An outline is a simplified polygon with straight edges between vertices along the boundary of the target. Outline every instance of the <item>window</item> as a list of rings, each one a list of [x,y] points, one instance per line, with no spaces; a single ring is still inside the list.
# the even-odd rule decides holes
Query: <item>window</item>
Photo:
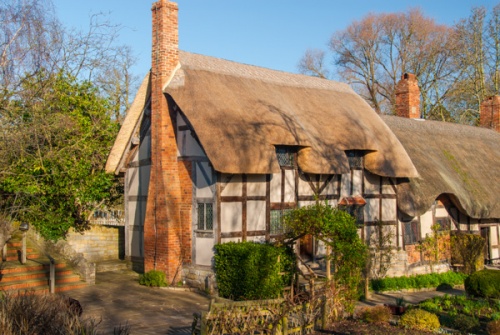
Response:
[[[363,161],[364,153],[363,151],[355,150],[347,150],[346,153],[351,170],[352,169],[362,169],[363,167]]]
[[[419,228],[419,223],[417,219],[408,222],[404,222],[404,244],[407,245],[411,245],[415,244],[419,242],[419,233],[418,226]]]
[[[294,167],[295,161],[295,149],[289,147],[285,147],[279,146],[280,147],[276,147],[276,153],[279,164],[282,167]]]
[[[340,209],[347,212],[348,213],[353,217],[354,217],[358,226],[362,226],[364,223],[364,213],[363,206],[357,205],[348,205],[346,206],[339,206]]]
[[[213,204],[211,203],[198,203],[198,220],[197,229],[200,230],[212,230],[213,228]]]
[[[435,218],[435,222],[440,225],[440,227],[439,231],[449,231],[450,229],[450,221],[448,217],[443,217],[439,218]]]
[[[284,216],[292,210],[290,209],[285,209],[283,210],[271,210],[270,213],[270,235],[279,235],[285,233],[286,231],[284,224]]]

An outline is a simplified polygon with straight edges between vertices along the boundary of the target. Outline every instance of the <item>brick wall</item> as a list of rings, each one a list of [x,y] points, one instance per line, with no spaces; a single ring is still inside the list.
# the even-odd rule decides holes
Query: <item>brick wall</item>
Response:
[[[173,102],[163,95],[163,88],[178,64],[178,9],[177,4],[164,0],[153,3],[152,12],[152,41],[151,118],[151,151],[152,161],[144,230],[144,268],[146,272],[154,269],[164,271],[168,281],[173,282],[179,280],[182,273],[182,263],[190,261],[191,249],[191,209],[192,195],[191,166],[190,162],[178,161],[177,153],[176,128],[176,113]]]
[[[124,227],[92,225],[90,230],[85,231],[83,234],[70,230],[66,240],[75,252],[82,253],[87,261],[92,262],[97,262],[107,260],[122,259],[124,256]]]
[[[417,79],[415,75],[407,73],[405,73],[397,84],[395,89],[396,101],[396,115],[401,117],[412,118],[420,118],[420,92]]]
[[[493,129],[500,133],[500,96],[495,96],[489,97],[482,102],[480,106],[480,126]]]

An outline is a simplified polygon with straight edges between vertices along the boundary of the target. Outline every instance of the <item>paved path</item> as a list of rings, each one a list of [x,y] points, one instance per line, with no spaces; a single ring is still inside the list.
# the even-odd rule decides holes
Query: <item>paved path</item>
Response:
[[[113,334],[113,330],[116,326],[128,324],[132,335],[149,335],[158,334],[163,335],[190,334],[194,312],[208,311],[209,298],[195,292],[143,287],[138,284],[138,274],[131,271],[119,271],[115,272],[97,273],[96,285],[71,291],[67,295],[80,301],[83,308],[83,318],[93,318],[97,320],[102,320],[98,327],[99,334]],[[372,294],[371,298],[367,301],[358,303],[358,307],[389,303],[395,303],[395,298],[401,296],[409,303],[417,303],[421,301],[438,295],[451,294],[463,294],[463,290],[450,290],[439,292],[433,291],[425,292]]]
[[[138,274],[131,271],[119,271],[117,272],[106,272],[97,274],[96,285],[70,291],[67,295],[80,301],[83,308],[83,318],[91,317],[97,320],[102,320],[98,327],[99,334],[112,334],[115,326],[128,324],[130,328],[130,333],[134,335],[141,335],[158,334],[162,335],[191,334],[191,326],[193,319],[193,313],[208,310],[209,299],[200,294],[194,292],[145,287],[138,284]]]

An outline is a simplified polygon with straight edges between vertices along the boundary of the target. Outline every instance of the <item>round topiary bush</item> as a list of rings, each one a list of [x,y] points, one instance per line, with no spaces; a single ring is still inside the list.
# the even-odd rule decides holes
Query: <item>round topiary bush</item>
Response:
[[[372,307],[367,307],[363,308],[359,311],[358,316],[363,321],[371,323],[388,323],[391,318],[391,310],[385,306],[379,305]]]
[[[400,325],[406,328],[425,331],[437,331],[440,327],[440,323],[438,317],[434,314],[421,309],[411,309],[402,316],[400,320]]]
[[[467,294],[477,297],[492,298],[496,299],[500,298],[500,271],[494,270],[487,270],[485,269],[472,274],[465,280],[464,284]]]

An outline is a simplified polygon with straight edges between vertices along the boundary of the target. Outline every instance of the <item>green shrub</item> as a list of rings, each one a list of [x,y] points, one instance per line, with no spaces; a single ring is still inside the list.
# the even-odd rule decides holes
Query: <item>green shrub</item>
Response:
[[[389,323],[391,316],[391,311],[388,307],[381,305],[371,307],[367,307],[360,309],[358,314],[358,318],[366,322],[373,323]]]
[[[405,289],[436,288],[445,285],[454,286],[463,284],[466,277],[468,276],[466,274],[450,271],[443,273],[435,273],[411,276],[391,277],[371,280],[371,286],[374,291],[395,291]]]
[[[492,298],[496,299],[500,298],[500,271],[492,270],[481,270],[470,275],[465,281],[465,289],[468,294],[477,297]]]
[[[459,330],[464,333],[470,333],[478,329],[480,326],[479,320],[475,317],[468,316],[466,315],[461,314],[456,316],[455,316],[452,321],[452,326],[450,326],[454,329]]]
[[[166,281],[166,277],[164,272],[156,270],[152,270],[150,271],[145,273],[141,275],[139,279],[139,283],[142,285],[153,287],[163,287],[168,286],[167,282]]]
[[[484,258],[483,254],[484,246],[486,242],[484,238],[479,235],[466,233],[456,233],[451,240],[451,248],[452,264],[462,264],[463,266],[462,271],[467,274],[471,274],[478,270],[484,268]]]
[[[435,331],[439,329],[440,325],[438,317],[434,314],[421,309],[410,309],[401,317],[400,321],[400,325],[406,328],[425,331]]]
[[[487,331],[489,335],[500,335],[500,320],[494,320],[496,321],[492,321],[487,324]]]
[[[268,244],[263,244],[248,242],[237,243],[230,242],[215,245],[215,270],[217,283],[220,296],[237,300],[250,300],[279,298],[282,294],[284,287],[290,284],[292,279],[295,267],[295,257],[293,252],[290,248],[284,247],[278,247]]]

